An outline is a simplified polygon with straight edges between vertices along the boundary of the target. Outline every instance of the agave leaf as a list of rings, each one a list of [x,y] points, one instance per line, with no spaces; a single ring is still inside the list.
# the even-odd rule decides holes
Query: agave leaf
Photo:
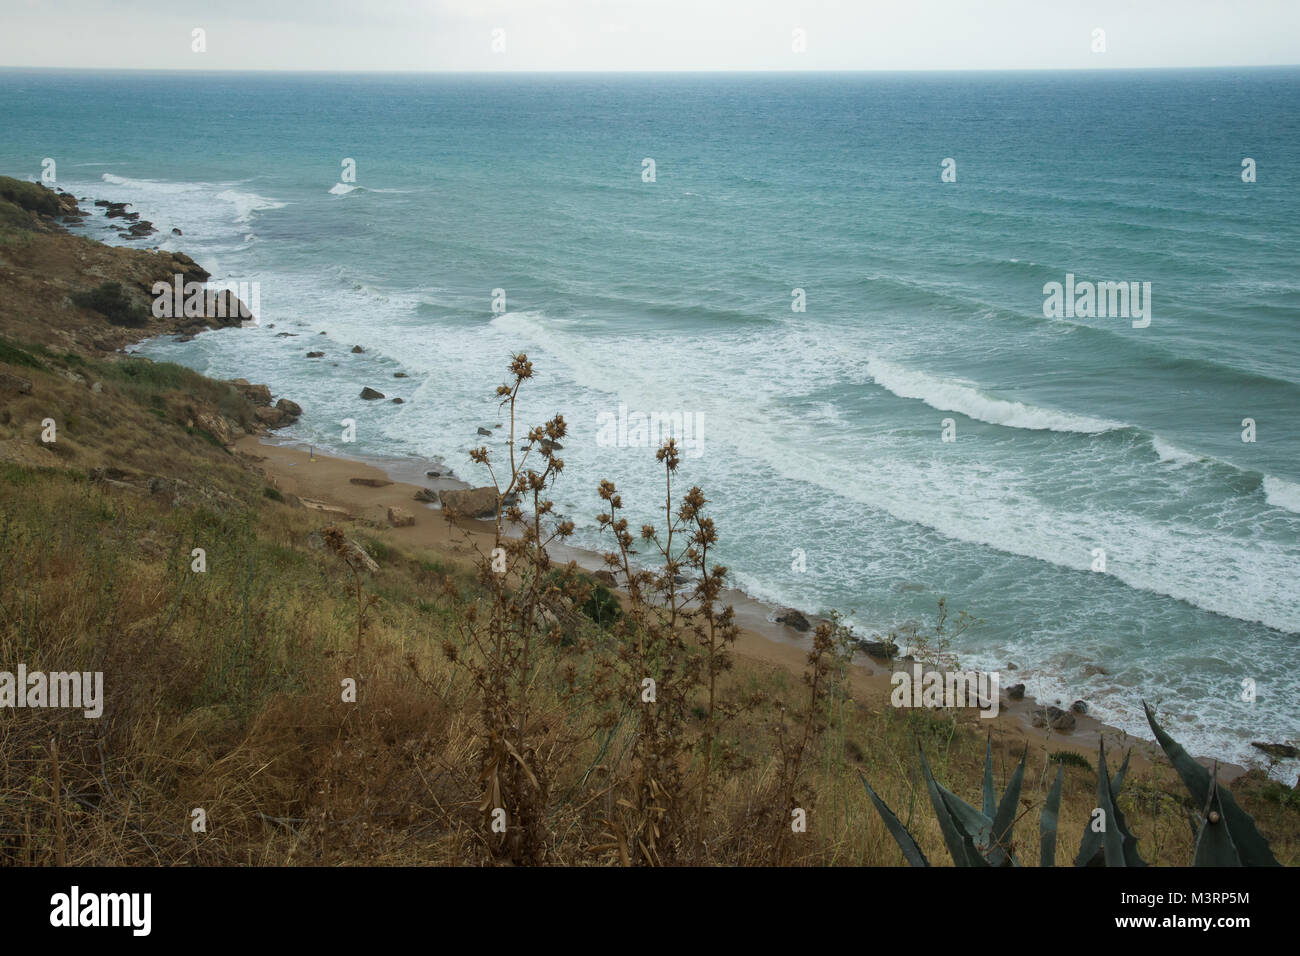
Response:
[[[986,760],[984,770],[982,800],[982,808],[983,814],[991,819],[996,815],[996,797],[992,769],[991,734],[986,739]]]
[[[1098,806],[1103,812],[1104,829],[1101,835],[1102,850],[1106,867],[1117,867],[1126,865],[1123,849],[1123,836],[1117,823],[1115,803],[1106,766],[1103,740],[1100,746],[1099,755]]]
[[[1079,853],[1074,862],[1075,866],[1146,866],[1136,851],[1136,838],[1129,832],[1124,818],[1116,801],[1129,765],[1131,750],[1126,754],[1123,764],[1114,777],[1110,777],[1105,767],[1104,741],[1099,747],[1098,787],[1098,805],[1104,812],[1105,833],[1092,830],[1091,821],[1086,825]],[[1107,841],[1113,834],[1116,840],[1110,843],[1110,855],[1107,854]],[[1121,862],[1111,862],[1117,858]]]
[[[865,776],[859,772],[864,786],[876,808],[909,864],[914,867],[926,867],[931,866],[914,839],[905,826],[868,784]]]
[[[1150,726],[1157,740],[1198,804],[1208,806],[1212,787],[1217,790],[1221,816],[1243,865],[1248,866],[1280,866],[1264,837],[1260,835],[1251,816],[1239,807],[1228,789],[1214,787],[1210,773],[1187,754],[1158,724],[1150,707],[1144,701],[1143,705]]]
[[[1196,842],[1193,866],[1242,866],[1242,861],[1232,839],[1219,797],[1216,762],[1215,771],[1211,779],[1209,799],[1203,811],[1202,823]]]
[[[1045,867],[1053,867],[1055,863],[1055,853],[1064,764],[1058,762],[1058,773],[1048,796],[1040,817],[1040,866]]]
[[[935,780],[922,751],[918,745],[918,752],[929,795],[944,836],[945,842],[956,866],[961,867],[979,867],[988,866],[988,862],[977,849],[970,833],[955,819],[946,802],[941,787]],[[962,805],[962,801],[954,797],[958,806]],[[978,813],[972,808],[966,807],[973,813]]]
[[[1014,825],[1018,810],[1028,750],[1027,744],[1020,761],[1014,772],[1001,801],[998,806],[992,823],[991,832],[994,848],[1005,856],[1007,862],[1013,861],[1010,849]]]

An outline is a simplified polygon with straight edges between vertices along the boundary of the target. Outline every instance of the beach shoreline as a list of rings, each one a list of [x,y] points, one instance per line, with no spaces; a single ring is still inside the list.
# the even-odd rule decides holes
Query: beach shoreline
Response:
[[[283,494],[295,496],[306,508],[381,528],[399,544],[432,551],[449,560],[465,563],[473,562],[477,551],[490,552],[496,531],[490,521],[462,520],[450,529],[440,507],[415,500],[415,493],[423,488],[462,490],[470,487],[465,481],[445,475],[413,481],[423,471],[419,462],[324,454],[301,442],[269,434],[240,437],[232,446],[241,459],[261,470],[269,483]],[[1026,694],[1021,700],[1010,700],[1003,685],[996,716],[971,718],[994,736],[1037,753],[1069,751],[1092,760],[1103,737],[1112,749],[1132,748],[1135,765],[1149,765],[1164,759],[1157,743],[1133,737],[1086,714],[1075,714],[1075,728],[1070,731],[1050,731],[1033,725],[1032,712],[1048,705]],[[798,676],[804,672],[811,637],[772,620],[774,608],[736,589],[728,589],[720,600],[734,607],[740,632],[733,650],[737,657],[762,666],[779,668]],[[893,672],[913,666],[909,660],[887,662],[855,652],[849,674],[855,699],[880,707],[890,706]],[[606,568],[602,554],[585,549],[561,545],[548,548],[557,564],[571,561],[589,573]],[[1248,768],[1195,754],[1207,766],[1217,762],[1221,779],[1228,783],[1246,773]],[[387,520],[389,508],[401,508],[415,520],[410,526],[394,527]],[[379,487],[352,481],[387,482]],[[964,708],[972,716],[977,708]]]

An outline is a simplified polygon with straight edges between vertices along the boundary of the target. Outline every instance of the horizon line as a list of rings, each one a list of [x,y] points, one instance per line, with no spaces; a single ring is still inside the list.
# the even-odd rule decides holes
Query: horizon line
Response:
[[[100,66],[63,66],[16,64],[0,64],[0,70],[84,72],[231,74],[264,73],[268,74],[385,75],[507,76],[512,75],[735,75],[771,74],[788,75],[887,74],[1048,73],[1091,73],[1166,72],[1199,70],[1300,69],[1300,63],[1266,63],[1262,64],[1235,64],[1093,67],[947,67],[872,69],[867,68],[783,69],[761,67],[738,69],[571,69],[563,70],[539,68],[535,69],[340,69],[318,68],[283,69],[268,67],[215,67],[211,68]]]

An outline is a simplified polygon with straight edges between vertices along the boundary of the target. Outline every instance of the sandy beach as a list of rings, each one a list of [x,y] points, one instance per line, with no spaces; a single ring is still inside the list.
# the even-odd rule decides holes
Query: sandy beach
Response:
[[[327,515],[384,528],[394,541],[413,549],[427,549],[446,559],[470,563],[475,553],[473,543],[490,552],[493,528],[485,521],[465,521],[450,529],[439,506],[414,500],[421,487],[440,491],[470,487],[447,473],[454,464],[363,460],[327,455],[282,439],[249,435],[234,443],[238,454],[263,471],[269,483],[285,494],[297,496],[304,506]],[[1133,748],[1134,765],[1143,766],[1163,757],[1155,743],[1135,739],[1085,714],[1076,714],[1076,727],[1070,731],[1050,731],[1032,725],[1032,712],[1043,704],[1026,695],[1022,700],[1010,700],[1005,692],[1015,672],[1004,674],[997,716],[983,718],[975,707],[965,711],[962,718],[1016,749],[1028,744],[1032,755],[1064,750],[1094,759],[1102,735],[1113,749]],[[734,606],[740,630],[734,649],[736,656],[754,664],[803,674],[810,637],[771,619],[775,609],[733,589],[724,598]],[[909,665],[898,661],[891,665],[860,653],[855,655],[850,679],[857,699],[874,707],[890,707],[891,673]],[[564,546],[551,548],[554,560],[571,561],[591,572],[605,567],[601,554]],[[414,516],[414,525],[393,528],[387,520],[389,508],[399,508]],[[1244,773],[1246,768],[1220,762],[1221,779],[1232,780]],[[389,483],[378,487],[353,481],[356,478]],[[420,477],[426,468],[441,471],[440,477]],[[1208,766],[1212,759],[1200,757]]]

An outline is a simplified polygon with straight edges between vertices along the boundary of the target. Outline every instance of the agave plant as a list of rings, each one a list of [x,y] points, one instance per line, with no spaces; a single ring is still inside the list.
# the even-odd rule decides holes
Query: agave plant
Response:
[[[947,847],[956,866],[987,867],[1020,865],[1014,856],[1012,836],[1023,780],[1027,748],[999,802],[993,782],[991,738],[986,745],[981,811],[962,800],[936,781],[918,744],[918,752],[927,789]],[[1154,735],[1203,812],[1194,855],[1193,866],[1242,866],[1279,865],[1250,815],[1241,810],[1227,789],[1217,784],[1217,763],[1213,774],[1192,759],[1157,723],[1151,710],[1144,702],[1145,713]],[[1086,824],[1075,866],[1146,866],[1136,850],[1137,840],[1129,830],[1117,801],[1129,763],[1130,750],[1114,777],[1108,773],[1103,741],[1099,747],[1097,802],[1101,825]],[[1040,815],[1040,866],[1054,866],[1064,764],[1060,764]],[[861,776],[864,787],[910,866],[930,866],[912,834]]]

